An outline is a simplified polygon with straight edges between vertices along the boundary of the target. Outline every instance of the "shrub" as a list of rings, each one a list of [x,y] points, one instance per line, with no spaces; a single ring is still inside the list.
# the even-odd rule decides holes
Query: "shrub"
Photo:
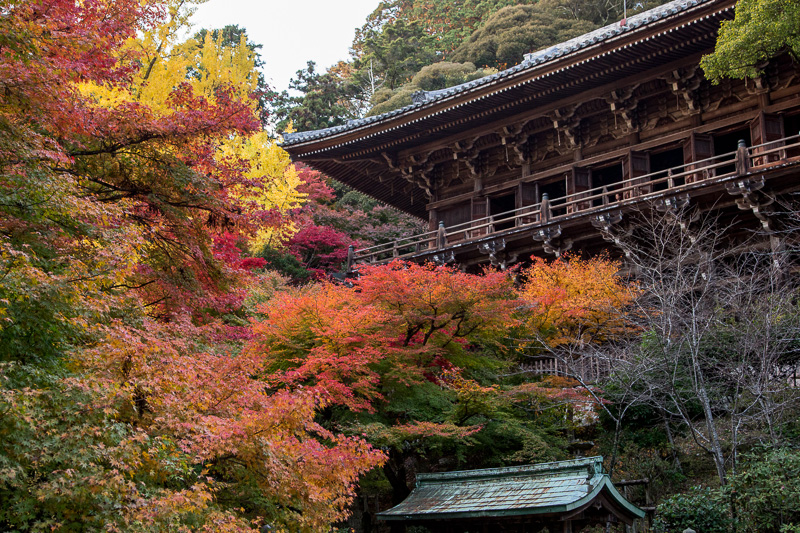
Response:
[[[800,451],[783,448],[760,453],[752,453],[744,456],[738,473],[732,477],[727,490],[735,507],[738,529],[749,532],[762,532],[795,531],[800,530]]]
[[[727,533],[731,531],[732,521],[730,517],[729,506],[723,493],[720,489],[713,489],[705,487],[694,487],[687,493],[674,495],[668,498],[658,505],[654,526],[654,530],[661,533],[681,532],[688,528],[703,533]]]

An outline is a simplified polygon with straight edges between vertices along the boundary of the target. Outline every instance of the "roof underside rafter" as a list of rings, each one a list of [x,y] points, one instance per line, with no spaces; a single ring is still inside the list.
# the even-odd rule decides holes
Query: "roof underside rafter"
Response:
[[[544,116],[551,120],[562,110],[594,98],[605,98],[626,79],[644,82],[667,73],[672,65],[684,64],[687,57],[699,57],[713,48],[720,21],[731,17],[735,0],[677,0],[630,18],[626,26],[611,25],[536,54],[529,54],[524,62],[503,72],[448,89],[431,93],[410,106],[373,117],[349,121],[347,125],[310,132],[285,134],[283,145],[296,161],[301,161],[381,201],[422,218],[426,215],[426,204],[431,198],[431,171],[436,163],[448,158],[466,166],[481,140],[491,136],[490,142],[503,142],[531,121]]]

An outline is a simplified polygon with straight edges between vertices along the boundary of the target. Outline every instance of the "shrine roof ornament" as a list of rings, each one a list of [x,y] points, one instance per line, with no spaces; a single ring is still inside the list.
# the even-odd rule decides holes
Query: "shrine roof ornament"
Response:
[[[356,130],[362,127],[385,122],[435,104],[452,97],[464,95],[492,84],[498,81],[521,74],[529,75],[528,71],[539,69],[563,57],[603,43],[617,36],[638,30],[661,20],[703,4],[714,2],[716,0],[674,0],[655,8],[635,15],[622,22],[617,22],[540,51],[527,54],[521,63],[500,72],[445,89],[434,91],[416,91],[412,97],[413,104],[378,115],[348,120],[346,124],[323,129],[303,132],[283,133],[283,140],[282,144],[284,148],[310,141],[331,137]]]
[[[602,456],[580,459],[522,466],[430,474],[418,474],[416,487],[405,501],[391,509],[377,514],[378,519],[415,521],[532,515],[569,517],[591,507],[603,507],[626,524],[645,516],[644,511],[627,501],[613,485],[608,474],[603,473]]]

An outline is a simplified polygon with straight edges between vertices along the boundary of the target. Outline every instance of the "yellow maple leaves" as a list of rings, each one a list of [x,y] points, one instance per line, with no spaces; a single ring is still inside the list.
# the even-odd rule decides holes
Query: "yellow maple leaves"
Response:
[[[626,331],[625,310],[633,301],[638,292],[637,285],[624,281],[619,275],[619,265],[605,256],[585,260],[569,257],[549,262],[537,258],[531,267],[523,271],[524,283],[520,294],[522,301],[526,303],[525,325],[528,330],[543,338],[552,346],[570,343],[584,344],[601,342]]]
[[[302,182],[289,158],[288,154],[265,132],[260,132],[245,138],[240,136],[223,141],[220,146],[219,151],[222,156],[238,158],[249,162],[250,167],[244,176],[255,185],[247,187],[239,185],[232,187],[231,194],[238,196],[240,200],[254,210],[274,211],[285,217],[291,210],[300,207],[307,196],[299,192],[298,188]],[[298,230],[292,221],[287,220],[279,225],[262,227],[251,236],[250,243],[252,249],[257,250],[266,245],[278,246]]]
[[[169,53],[150,57],[156,50],[146,54],[150,59],[141,69],[135,81],[134,93],[139,101],[156,108],[163,108],[171,91],[181,83],[189,83],[196,94],[200,94],[213,101],[216,90],[224,86],[231,88],[235,97],[243,101],[249,101],[255,113],[257,100],[250,96],[258,88],[258,72],[255,65],[256,61],[255,53],[247,46],[246,37],[243,33],[236,45],[226,44],[222,31],[218,32],[216,39],[212,36],[212,32],[206,31],[202,41],[192,38],[171,47]],[[146,37],[131,46],[145,48]]]
[[[168,13],[160,25],[147,29],[127,42],[122,54],[138,57],[139,68],[127,86],[84,83],[78,87],[83,96],[92,100],[99,106],[109,108],[132,102],[146,105],[159,116],[170,117],[169,97],[180,84],[190,84],[193,93],[214,102],[218,89],[226,88],[227,96],[248,104],[255,116],[259,111],[256,93],[259,89],[258,58],[242,31],[236,43],[222,31],[202,31],[193,38],[180,42],[178,37],[189,28],[196,1],[173,0],[168,3]],[[271,213],[270,222],[255,227],[248,237],[251,248],[257,250],[266,245],[280,246],[298,230],[286,215],[304,203],[305,195],[297,190],[302,183],[288,155],[265,130],[248,135],[221,136],[217,140],[216,160],[240,161],[240,178],[229,187],[229,195],[242,203],[242,211],[257,221],[259,214]]]

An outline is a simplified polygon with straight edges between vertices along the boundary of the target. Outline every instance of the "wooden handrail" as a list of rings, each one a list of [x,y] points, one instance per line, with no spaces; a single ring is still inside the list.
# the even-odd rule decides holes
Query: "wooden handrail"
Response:
[[[568,212],[553,215],[549,221],[556,221],[586,210],[580,206],[600,201],[603,207],[661,196],[684,189],[696,187],[698,183],[728,178],[736,174],[736,170],[718,176],[712,171],[733,165],[738,169],[737,158],[745,157],[747,161],[738,161],[741,168],[748,169],[754,166],[754,160],[763,160],[771,154],[785,154],[787,149],[800,148],[800,138],[799,134],[734,151],[628,179],[614,184],[612,189],[607,185],[549,200],[549,210]],[[441,229],[400,238],[392,242],[355,250],[354,262],[374,262],[408,258],[423,251],[421,247],[426,246],[428,250],[441,249],[448,245],[447,240],[463,232],[465,241],[495,234],[494,227],[498,224],[513,222],[515,228],[534,226],[541,223],[541,202],[454,225],[445,229],[445,237],[442,242]],[[676,181],[692,176],[692,182],[676,185]],[[779,165],[781,161],[771,161],[758,167]],[[654,186],[666,183],[666,189],[654,191]],[[650,188],[650,192],[641,193],[642,188]],[[413,247],[411,252],[399,252]],[[526,223],[525,219],[535,219]],[[569,208],[576,208],[571,213]]]

